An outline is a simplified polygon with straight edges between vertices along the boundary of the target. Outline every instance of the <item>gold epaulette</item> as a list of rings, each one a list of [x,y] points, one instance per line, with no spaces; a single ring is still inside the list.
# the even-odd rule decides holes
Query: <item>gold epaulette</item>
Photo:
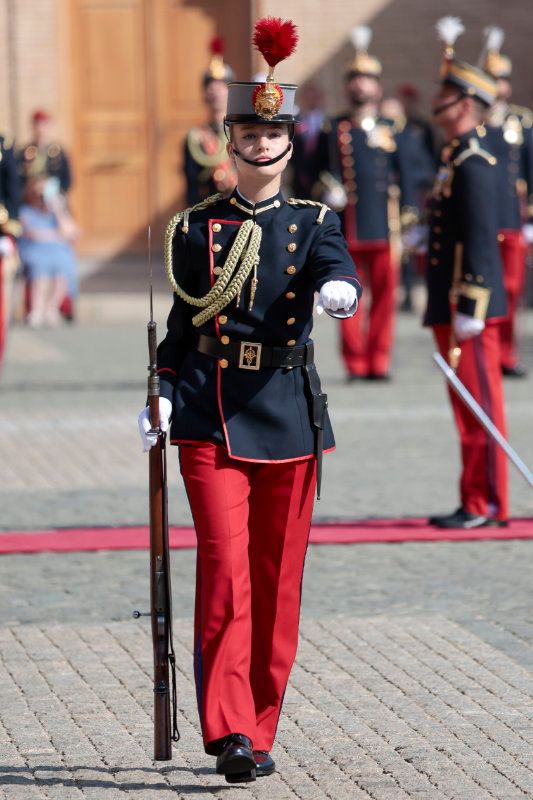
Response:
[[[489,164],[494,165],[497,163],[497,159],[489,152],[481,148],[479,140],[475,138],[470,138],[468,144],[468,148],[461,152],[453,161],[454,166],[458,167],[471,156],[476,155],[480,156],[486,160]]]
[[[299,205],[311,207],[316,207],[320,209],[316,219],[315,224],[321,225],[328,210],[332,210],[326,204],[316,201],[304,199],[291,198],[287,200],[287,203],[293,206],[297,206]]]
[[[189,227],[189,217],[192,212],[206,208],[219,202],[223,197],[222,193],[217,193],[208,197],[199,203],[182,211],[178,212],[172,217],[167,226],[167,236],[170,229],[172,229],[172,237],[180,222],[182,225],[182,229],[183,233],[188,233]]]
[[[523,127],[528,128],[533,127],[533,111],[527,107],[511,104],[509,107],[509,111],[513,114],[519,117],[521,123]]]

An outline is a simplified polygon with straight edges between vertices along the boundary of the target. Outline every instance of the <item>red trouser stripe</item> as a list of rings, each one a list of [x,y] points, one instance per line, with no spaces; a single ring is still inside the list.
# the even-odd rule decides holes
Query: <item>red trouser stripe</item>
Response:
[[[365,250],[360,242],[358,248],[349,251],[359,271],[363,272],[364,284],[370,286],[371,302],[369,313],[365,313],[367,300],[363,296],[356,315],[341,321],[340,329],[341,335],[342,355],[346,370],[350,374],[365,376],[370,373],[385,374],[389,371],[394,332],[395,292],[399,273],[392,264],[389,244],[385,244],[381,247]]]
[[[198,541],[195,623],[195,674],[199,710],[206,752],[217,754],[220,739],[231,733],[241,733],[251,738],[255,749],[270,751],[273,743],[284,692],[297,650],[301,580],[310,527],[316,479],[315,460],[268,464],[237,461],[228,457],[224,447],[208,443],[180,446],[180,464],[194,520]]]
[[[451,402],[461,446],[463,468],[460,483],[461,505],[470,513],[501,519],[508,519],[508,483],[507,458],[503,451],[483,428],[459,397],[448,387]],[[462,352],[457,373],[458,377],[485,411],[502,434],[506,436],[503,387],[500,364],[500,339],[499,324],[489,323],[481,334],[461,343]],[[450,342],[450,325],[436,325],[433,330],[441,354],[447,358]]]
[[[521,231],[509,230],[500,231],[500,253],[503,264],[503,277],[507,300],[507,317],[500,327],[501,345],[501,362],[502,366],[513,368],[518,364],[519,358],[517,351],[516,336],[516,316],[521,296],[524,288],[526,272],[526,258],[527,246]]]

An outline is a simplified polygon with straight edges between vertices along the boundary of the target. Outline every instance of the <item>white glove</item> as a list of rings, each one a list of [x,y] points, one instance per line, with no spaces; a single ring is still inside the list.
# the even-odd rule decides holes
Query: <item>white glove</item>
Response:
[[[522,233],[528,245],[533,245],[533,224],[527,223],[522,226]]]
[[[15,252],[15,246],[12,239],[8,236],[0,236],[0,256],[12,256]]]
[[[333,186],[325,190],[320,198],[323,203],[336,212],[343,211],[347,204],[347,194],[343,186],[339,184],[338,186]]]
[[[485,329],[485,323],[483,320],[477,319],[459,312],[455,314],[453,325],[456,338],[460,342],[469,339],[478,335]]]
[[[352,316],[356,312],[358,304],[357,293],[355,287],[346,281],[340,280],[332,280],[324,284],[320,291],[319,301],[316,308],[318,314],[322,314],[325,310],[332,316],[339,318],[344,318]]]
[[[410,253],[423,254],[428,252],[429,227],[426,225],[415,225],[406,230],[402,235],[402,246],[404,250]]]
[[[138,417],[138,425],[144,452],[148,452],[157,442],[157,434],[147,434],[151,427],[149,416],[149,408],[145,407],[140,413]],[[172,412],[172,403],[166,398],[160,396],[159,401],[160,427],[162,432],[168,431],[170,417]]]

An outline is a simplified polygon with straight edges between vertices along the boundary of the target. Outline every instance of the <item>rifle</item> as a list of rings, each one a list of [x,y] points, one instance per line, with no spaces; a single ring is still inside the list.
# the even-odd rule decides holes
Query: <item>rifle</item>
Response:
[[[151,262],[151,232],[148,228],[150,274],[150,319],[147,325],[149,354],[148,401],[151,432],[157,434],[157,443],[149,450],[150,561],[150,611],[148,615],[134,610],[133,617],[151,616],[154,672],[154,761],[169,761],[172,757],[172,741],[179,741],[180,736],[177,724],[177,702],[175,656],[173,644],[172,621],[172,601],[168,525],[167,466],[166,457],[166,434],[160,430],[159,404],[160,384],[157,372],[157,341],[156,324],[153,318],[152,268]],[[169,664],[172,672],[172,733],[171,728],[171,694],[169,682]]]

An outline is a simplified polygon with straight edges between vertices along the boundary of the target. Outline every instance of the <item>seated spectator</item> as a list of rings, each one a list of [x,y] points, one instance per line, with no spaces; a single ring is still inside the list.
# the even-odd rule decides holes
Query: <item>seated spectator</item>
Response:
[[[19,251],[21,260],[28,274],[32,293],[32,307],[27,319],[30,327],[55,326],[60,322],[60,306],[68,286],[76,272],[76,261],[72,243],[77,236],[78,230],[65,204],[64,198],[59,194],[57,182],[54,178],[40,176],[28,179],[25,189],[23,205],[20,210],[19,218],[22,225],[22,235],[19,241]]]

